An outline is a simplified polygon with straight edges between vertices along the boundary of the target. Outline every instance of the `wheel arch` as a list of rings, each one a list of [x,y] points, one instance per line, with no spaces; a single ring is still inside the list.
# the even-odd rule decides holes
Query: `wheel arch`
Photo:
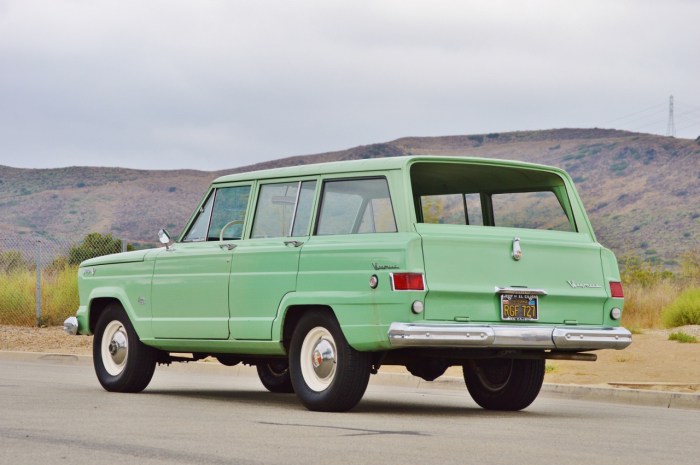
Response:
[[[98,288],[92,292],[87,306],[88,314],[88,322],[90,333],[94,334],[95,329],[100,316],[112,303],[118,303],[125,312],[140,339],[149,338],[151,334],[150,323],[150,311],[145,315],[138,315],[132,305],[126,294],[120,288]]]
[[[331,314],[337,321],[338,319],[332,307],[327,305],[292,305],[286,309],[282,326],[281,338],[281,342],[288,354],[293,333],[296,327],[304,314],[314,311],[319,312],[325,312]]]

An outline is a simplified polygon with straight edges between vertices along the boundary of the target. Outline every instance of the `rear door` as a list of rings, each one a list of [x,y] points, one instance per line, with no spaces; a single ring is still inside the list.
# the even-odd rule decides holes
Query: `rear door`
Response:
[[[311,215],[317,183],[315,179],[262,183],[258,190],[255,214],[249,238],[239,243],[233,252],[229,290],[230,312],[230,329],[232,338],[244,340],[270,340],[272,336],[272,324],[282,300],[286,294],[296,290],[300,251],[308,239]]]
[[[425,318],[431,320],[474,322],[518,322],[560,324],[602,324],[607,294],[601,264],[601,247],[595,240],[576,196],[571,194],[572,187],[559,173],[513,166],[453,164],[448,170],[436,164],[422,164],[419,171],[414,167],[412,178],[419,222],[415,227],[422,238],[427,286]]]

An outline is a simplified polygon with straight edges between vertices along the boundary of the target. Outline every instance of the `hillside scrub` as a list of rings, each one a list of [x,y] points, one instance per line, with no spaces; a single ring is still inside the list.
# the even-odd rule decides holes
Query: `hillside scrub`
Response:
[[[624,257],[621,262],[622,278],[625,294],[625,303],[622,324],[631,329],[674,327],[690,324],[700,324],[700,250],[684,253],[679,273],[674,273],[648,261],[643,261],[636,257]]]

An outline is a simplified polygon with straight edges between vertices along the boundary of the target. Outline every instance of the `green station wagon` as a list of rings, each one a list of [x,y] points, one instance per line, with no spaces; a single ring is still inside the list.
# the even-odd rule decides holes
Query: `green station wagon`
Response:
[[[476,403],[489,410],[520,410],[531,404],[542,387],[546,359],[596,360],[595,349],[623,349],[631,343],[631,333],[619,325],[624,301],[616,257],[598,243],[571,178],[560,169],[518,162],[454,157],[413,156],[309,165],[230,175],[216,178],[181,234],[174,242],[166,231],[159,232],[165,247],[99,257],[83,262],[79,269],[80,308],[65,324],[68,333],[94,334],[94,364],[99,382],[107,391],[140,392],[148,386],[157,364],[214,357],[226,365],[255,364],[262,384],[272,392],[294,392],[309,410],[346,412],[362,399],[371,375],[382,365],[400,365],[424,380],[435,380],[451,366],[461,366],[467,389]]]

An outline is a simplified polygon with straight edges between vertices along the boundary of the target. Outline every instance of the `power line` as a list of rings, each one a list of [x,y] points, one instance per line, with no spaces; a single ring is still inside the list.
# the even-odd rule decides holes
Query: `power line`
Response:
[[[656,104],[641,110],[616,118],[615,119],[604,122],[603,125],[607,125],[614,122],[624,119],[649,111],[653,109],[657,109],[661,107],[665,107],[665,104]]]

